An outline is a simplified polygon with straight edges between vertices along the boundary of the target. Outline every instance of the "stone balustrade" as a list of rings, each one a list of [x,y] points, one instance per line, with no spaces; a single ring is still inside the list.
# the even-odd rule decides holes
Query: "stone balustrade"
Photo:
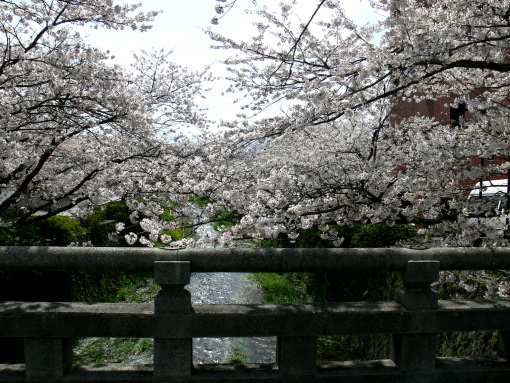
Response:
[[[116,381],[139,382],[369,382],[510,382],[510,301],[504,300],[438,300],[429,286],[438,279],[440,270],[510,269],[510,250],[462,248],[417,250],[403,249],[227,249],[177,250],[127,248],[82,248],[0,247],[0,269],[107,271],[154,271],[155,281],[162,287],[153,304],[142,303],[0,302],[0,337],[20,337],[25,339],[25,364],[0,365],[0,382],[111,382]],[[280,272],[364,270],[400,271],[403,283],[395,293],[395,300],[387,302],[345,302],[318,304],[262,304],[192,305],[190,294],[185,287],[189,282],[191,272]],[[277,336],[277,360],[275,364],[215,365],[193,365],[191,341],[198,337],[250,337],[255,336]],[[81,365],[72,363],[71,339],[78,337],[125,337],[154,339],[154,365]],[[392,351],[386,360],[317,363],[317,339],[320,335],[389,334],[392,338]],[[436,358],[436,334],[453,331],[499,331],[501,356],[497,358]]]

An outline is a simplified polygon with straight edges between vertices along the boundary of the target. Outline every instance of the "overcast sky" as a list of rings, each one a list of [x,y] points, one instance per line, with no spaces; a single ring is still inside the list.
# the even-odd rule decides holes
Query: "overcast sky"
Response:
[[[200,69],[207,65],[212,65],[213,74],[220,76],[225,72],[222,66],[214,63],[227,55],[222,51],[210,49],[211,42],[202,30],[212,27],[215,31],[230,37],[248,40],[255,30],[251,27],[254,17],[246,14],[245,8],[254,9],[253,0],[239,0],[229,13],[215,25],[211,25],[211,20],[216,14],[214,10],[216,4],[226,4],[211,0],[143,0],[142,10],[163,10],[162,14],[158,16],[151,30],[145,33],[135,32],[129,30],[119,31],[91,30],[89,39],[90,43],[110,52],[116,56],[116,62],[121,63],[129,62],[133,52],[143,49],[162,48],[173,50],[173,62],[196,69]],[[221,81],[213,86],[213,91],[205,102],[211,118],[216,119],[224,118],[229,119],[234,117],[236,108],[232,104],[232,98],[222,97],[221,92],[227,86]],[[376,16],[368,5],[359,0],[344,0],[344,7],[349,17],[359,24],[363,24],[375,20]],[[304,18],[310,15],[309,11],[316,6],[318,0],[297,0],[296,12]],[[276,5],[278,0],[257,0],[258,5]]]

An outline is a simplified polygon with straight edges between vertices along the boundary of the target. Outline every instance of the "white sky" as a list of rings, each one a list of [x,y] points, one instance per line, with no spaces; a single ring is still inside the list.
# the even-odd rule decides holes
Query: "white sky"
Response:
[[[157,17],[152,29],[144,33],[128,30],[121,31],[95,30],[90,31],[89,43],[111,52],[116,58],[116,63],[124,63],[130,60],[132,53],[142,49],[149,50],[161,48],[173,50],[173,62],[195,69],[201,69],[207,65],[212,65],[213,75],[220,76],[225,73],[224,69],[221,64],[215,62],[227,56],[227,52],[210,49],[211,41],[202,31],[211,27],[217,32],[239,40],[247,40],[252,36],[254,16],[246,15],[245,8],[254,8],[251,0],[238,0],[235,6],[224,18],[219,21],[219,25],[212,25],[211,20],[216,14],[214,10],[216,4],[226,4],[230,3],[219,3],[214,0],[143,0],[142,10],[163,10],[162,14]],[[225,82],[220,81],[212,85],[213,89],[207,99],[203,101],[205,106],[209,109],[208,113],[212,119],[234,119],[237,106],[232,104],[233,97],[222,96],[221,92],[226,88]],[[374,21],[377,16],[363,0],[343,0],[344,8],[348,16],[359,24],[365,24],[370,21]],[[304,19],[310,16],[310,10],[316,6],[318,0],[298,0],[294,10]],[[277,4],[277,0],[257,0],[259,5],[266,5]]]

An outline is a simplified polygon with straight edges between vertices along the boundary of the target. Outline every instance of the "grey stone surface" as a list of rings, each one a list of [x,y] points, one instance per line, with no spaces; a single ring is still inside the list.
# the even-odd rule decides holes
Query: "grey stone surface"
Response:
[[[502,357],[508,359],[506,360],[510,360],[510,331],[505,331],[499,330],[498,333],[498,354]]]
[[[510,381],[510,366],[507,360],[483,362],[447,359],[440,360],[435,357],[434,333],[450,331],[501,330],[502,354],[508,356],[508,332],[510,328],[510,303],[506,301],[437,301],[430,293],[429,284],[435,279],[439,269],[510,269],[510,249],[438,249],[420,250],[398,249],[218,249],[169,251],[154,249],[10,248],[0,247],[0,269],[60,269],[90,271],[151,271],[155,261],[178,262],[179,267],[163,265],[158,278],[164,289],[154,304],[109,304],[0,302],[0,336],[25,337],[27,346],[27,365],[22,367],[0,367],[0,381],[60,381],[64,375],[67,382],[82,381],[98,382],[111,380],[134,381],[219,382],[225,381],[322,382],[505,382]],[[317,270],[395,270],[403,272],[404,287],[395,294],[398,302],[266,305],[246,304],[189,306],[189,295],[183,290],[190,271],[312,271]],[[110,366],[96,371],[76,365],[66,374],[71,364],[66,342],[59,339],[84,336],[145,337],[156,338],[155,369],[127,371]],[[191,373],[191,338],[209,336],[280,336],[279,360],[281,369],[276,371],[272,366],[252,368],[248,367],[200,368]],[[315,337],[321,335],[362,334],[381,333],[394,334],[392,363],[361,364],[356,362],[314,370],[313,366]],[[180,268],[180,262],[188,262],[189,267]]]
[[[72,363],[72,349],[70,339],[52,338],[25,338],[24,342],[25,346],[25,363],[26,377],[31,378],[61,378],[71,369]]]
[[[154,301],[154,309],[156,314],[189,314],[191,309],[191,295],[188,290],[181,288],[170,287],[167,285],[163,285],[161,290],[157,294]]]
[[[192,341],[190,337],[186,339],[155,339],[154,344],[154,377],[160,378],[163,377],[186,377],[191,375],[192,367]]]
[[[428,260],[424,260],[416,261],[412,260],[407,263],[406,269],[402,273],[402,278],[405,284],[409,286],[417,285],[421,286],[422,284],[429,285],[434,282],[436,282],[439,278],[440,262],[436,260],[437,261]]]
[[[179,378],[153,378],[152,366],[108,364],[93,365],[75,365],[65,379],[49,379],[41,380],[24,378],[24,365],[0,365],[0,382],[36,382],[40,381],[49,382],[83,383],[116,382],[145,383],[150,381],[159,382],[206,383],[256,383],[260,382],[269,383],[391,383],[486,383],[507,383],[510,379],[510,368],[506,360],[489,358],[437,358],[436,369],[432,371],[410,372],[404,373],[398,370],[392,361],[388,360],[336,362],[323,363],[319,364],[317,374],[313,376],[281,376],[274,365],[256,365],[252,364],[232,365],[205,365],[195,366],[193,374],[189,377]]]
[[[154,262],[155,276],[155,282],[161,285],[162,290],[158,292],[154,302],[154,308],[155,314],[163,314],[161,320],[164,321],[166,314],[173,315],[182,313],[181,320],[185,323],[190,321],[191,305],[191,295],[188,291],[184,289],[184,285],[189,284],[190,280],[190,261],[166,261],[166,262]],[[154,342],[154,377],[158,378],[169,377],[187,377],[191,375],[192,365],[192,339],[190,333],[183,331],[179,338],[161,338],[155,337]],[[167,323],[171,323],[171,318],[167,318]]]
[[[435,368],[436,354],[436,334],[397,334],[393,336],[392,343],[391,358],[399,368],[402,371],[415,371],[432,370]]]
[[[396,334],[392,335],[391,354],[392,359],[401,371],[425,371],[435,369],[436,351],[436,333],[425,333],[426,324],[423,320],[423,317],[415,316],[410,324],[411,326],[421,330],[422,333],[410,334]],[[407,310],[433,310],[437,308],[438,304],[438,299],[435,293],[430,290],[430,284],[438,280],[440,263],[437,261],[409,261],[406,268],[402,273],[404,287],[397,289],[395,296],[395,300],[403,306]],[[428,324],[436,325],[436,317],[433,315],[427,318]]]
[[[279,371],[282,376],[298,376],[315,375],[317,371],[317,337],[279,337],[278,340],[277,360]]]
[[[436,308],[438,304],[438,298],[437,294],[431,291],[425,291],[413,290],[405,287],[403,288],[397,288],[395,292],[395,301],[399,303],[404,307],[409,310],[420,310]]]
[[[439,260],[441,270],[469,270],[510,269],[510,248],[435,248],[424,250],[417,250],[398,248],[345,249],[341,248],[329,249],[248,249],[244,248],[226,249],[199,249],[165,250],[158,248],[98,248],[76,247],[18,247],[0,246],[0,269],[32,269],[98,271],[154,271],[154,261],[191,261],[191,272],[280,272],[303,271],[346,271],[351,270],[372,271],[403,271],[410,260]]]
[[[439,301],[438,309],[407,311],[399,304],[394,302],[365,302],[317,304],[261,305],[254,304],[222,305],[194,305],[192,315],[154,314],[153,304],[101,304],[17,302],[0,302],[0,337],[91,337],[95,336],[165,338],[199,337],[283,336],[353,334],[429,333],[459,331],[510,330],[510,301],[464,301]]]
[[[190,283],[190,274],[191,276],[190,261],[154,261],[154,278],[156,283],[162,285],[186,285]]]
[[[439,274],[440,262],[428,260],[426,261],[409,261],[405,269],[401,274],[403,282],[403,288],[398,288],[395,292],[395,300],[402,305],[408,310],[414,310],[433,309],[437,307],[438,301],[437,295],[431,291],[430,285],[438,280]]]

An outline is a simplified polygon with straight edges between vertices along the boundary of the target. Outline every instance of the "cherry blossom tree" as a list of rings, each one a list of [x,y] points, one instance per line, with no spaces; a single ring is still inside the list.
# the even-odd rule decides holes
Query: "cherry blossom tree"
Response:
[[[220,20],[228,14],[229,12],[234,6],[238,0],[230,0],[232,1],[224,0],[216,0],[217,2],[214,9],[216,14],[211,20],[211,24],[216,25],[218,25],[219,21]],[[253,3],[257,3],[254,0],[253,1]]]
[[[0,217],[18,214],[20,223],[31,223],[79,206],[95,205],[116,199],[147,194],[163,190],[168,191],[170,186],[161,184],[163,169],[168,180],[177,169],[181,148],[176,142],[176,128],[191,125],[206,125],[208,121],[193,101],[202,94],[204,82],[210,77],[204,72],[195,72],[170,62],[170,52],[139,52],[130,68],[111,64],[109,54],[87,44],[84,36],[88,28],[129,29],[145,31],[158,12],[136,13],[137,5],[120,5],[111,0],[42,0],[20,1],[0,1]]]
[[[471,165],[470,158],[496,156],[509,159],[509,91],[510,5],[509,1],[421,0],[370,1],[370,5],[384,16],[379,23],[358,26],[346,16],[340,0],[320,0],[309,15],[295,14],[295,1],[279,3],[278,12],[261,6],[256,13],[254,24],[259,32],[249,42],[208,31],[218,48],[231,50],[237,54],[226,61],[231,74],[229,91],[249,100],[240,121],[231,123],[230,128],[216,144],[209,142],[194,169],[183,188],[209,199],[210,203],[202,212],[204,222],[214,220],[223,209],[235,212],[240,223],[225,230],[222,240],[226,245],[236,238],[274,238],[283,234],[294,240],[302,229],[318,226],[325,236],[340,246],[342,238],[336,238],[333,225],[357,223],[415,224],[422,234],[421,240],[438,245],[473,245],[483,239],[486,245],[507,245],[506,228],[473,223],[473,218],[494,215],[493,207],[475,208],[467,204],[466,193],[479,178],[508,175],[508,162],[481,167]],[[445,96],[449,107],[465,106],[470,113],[454,124],[418,115],[394,118],[400,105],[428,100],[441,101]]]

